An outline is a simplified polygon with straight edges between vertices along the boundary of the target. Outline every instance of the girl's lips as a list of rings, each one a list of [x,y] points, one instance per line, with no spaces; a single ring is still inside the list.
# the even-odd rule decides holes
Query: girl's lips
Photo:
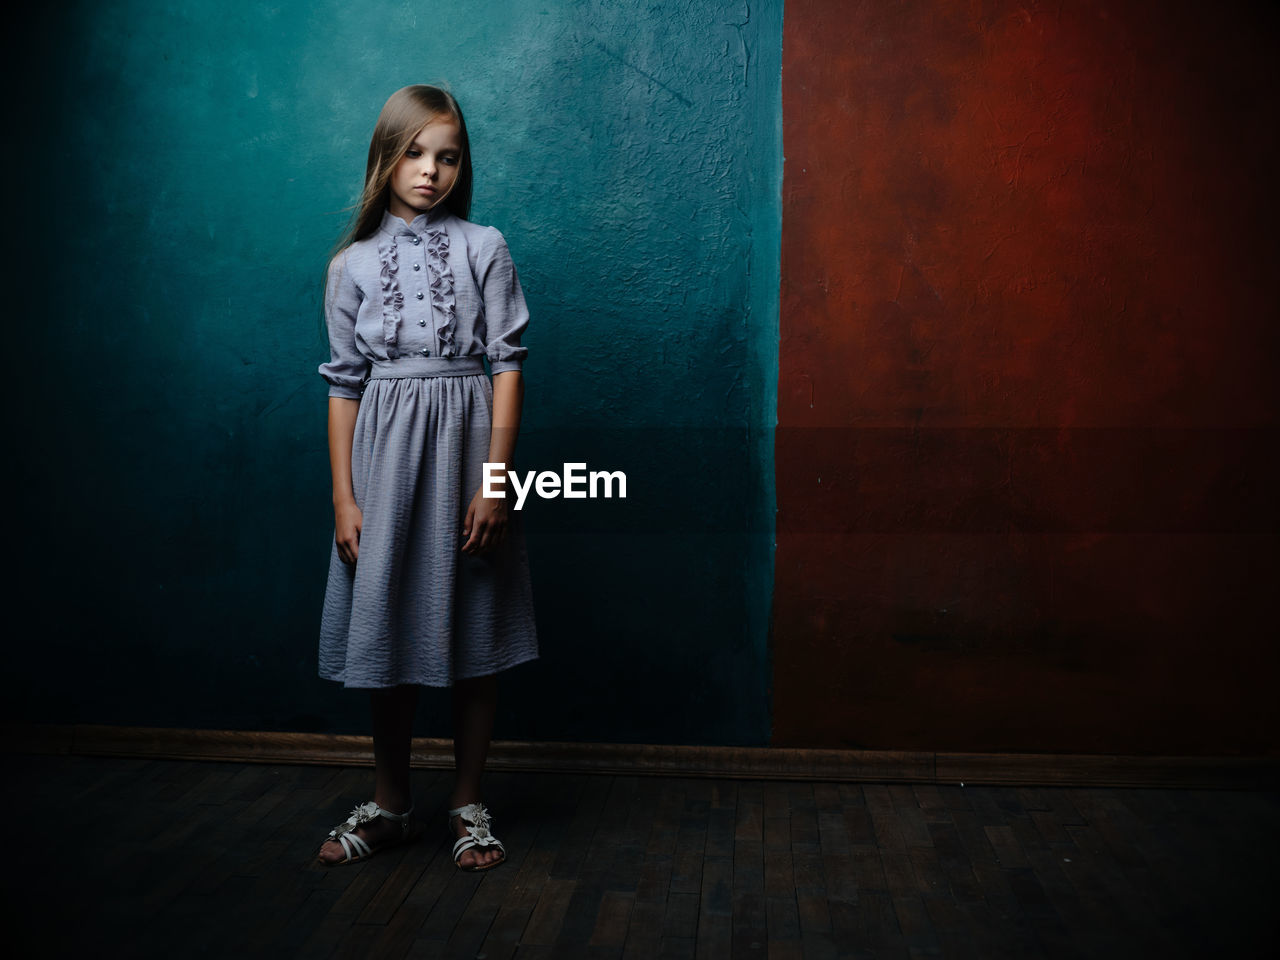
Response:
[[[436,192],[435,188],[431,186],[420,185],[414,187],[415,190],[428,193],[432,193]]]

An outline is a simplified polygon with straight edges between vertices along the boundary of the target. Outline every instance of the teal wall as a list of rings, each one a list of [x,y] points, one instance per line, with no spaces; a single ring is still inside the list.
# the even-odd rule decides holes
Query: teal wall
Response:
[[[533,502],[526,515],[543,658],[504,677],[496,737],[685,743],[766,744],[770,734],[768,621],[772,580],[773,476],[781,162],[780,94],[781,4],[496,2],[443,7],[422,2],[102,2],[43,12],[10,63],[32,152],[7,158],[28,235],[8,244],[19,330],[41,342],[19,359],[15,478],[24,496],[16,527],[23,559],[16,589],[34,624],[11,664],[24,680],[8,711],[39,721],[344,731],[366,730],[366,697],[317,679],[315,645],[331,531],[319,301],[323,265],[358,190],[371,126],[385,97],[406,83],[447,81],[466,111],[477,171],[473,219],[504,230],[532,307],[522,467],[556,470],[567,459],[628,472],[628,501]],[[417,733],[448,736],[448,691],[428,693]]]

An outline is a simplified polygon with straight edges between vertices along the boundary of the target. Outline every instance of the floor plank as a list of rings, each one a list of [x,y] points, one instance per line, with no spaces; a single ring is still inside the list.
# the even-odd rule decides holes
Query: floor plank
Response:
[[[492,960],[725,960],[842,960],[846,958],[1174,958],[1267,956],[1280,931],[1274,912],[1276,855],[1280,852],[1280,792],[1161,789],[1013,788],[503,772],[486,775],[486,798],[508,861],[491,872],[467,873],[455,869],[444,815],[452,782],[449,771],[414,771],[421,837],[361,863],[325,869],[313,859],[325,831],[372,791],[370,770],[34,755],[10,758],[17,778],[36,786],[17,801],[20,821],[57,828],[11,832],[3,917],[23,956],[78,957],[112,944],[112,953],[134,957],[485,958]]]

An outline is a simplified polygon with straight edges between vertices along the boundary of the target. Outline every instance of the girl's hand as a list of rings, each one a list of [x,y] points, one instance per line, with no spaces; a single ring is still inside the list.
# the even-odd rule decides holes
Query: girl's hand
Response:
[[[362,512],[352,499],[352,501],[335,504],[335,538],[340,558],[349,565],[355,564],[358,556],[360,534],[362,527]]]
[[[462,552],[473,555],[487,552],[500,544],[506,536],[508,521],[508,511],[506,499],[502,497],[494,498],[484,498],[482,487],[473,497],[467,512],[463,528],[463,535],[468,538],[461,548]]]

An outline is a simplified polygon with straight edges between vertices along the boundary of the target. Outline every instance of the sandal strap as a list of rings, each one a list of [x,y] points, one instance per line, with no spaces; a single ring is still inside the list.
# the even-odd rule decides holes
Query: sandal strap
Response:
[[[486,843],[488,838],[492,836],[489,827],[491,818],[487,810],[480,803],[473,803],[450,811],[450,827],[453,816],[460,816],[465,824],[469,824],[466,828],[467,833],[482,843]]]
[[[354,832],[357,827],[370,822],[379,817],[383,817],[401,825],[401,840],[406,839],[411,831],[415,807],[411,806],[404,814],[394,814],[381,807],[375,801],[368,801],[355,807],[346,821],[333,828],[326,839],[339,841],[345,855],[345,863],[370,856],[375,849],[363,838]]]
[[[477,840],[471,836],[458,838],[453,847],[453,857],[456,864],[462,853],[469,849],[477,847],[486,847],[491,846],[495,847],[505,855],[505,847],[500,840],[491,835],[481,840]]]
[[[337,838],[342,846],[347,862],[371,855],[372,849],[369,844],[355,833],[346,833]]]
[[[448,810],[450,823],[454,816],[461,816],[466,821],[486,828],[491,816],[486,807],[478,801]]]
[[[389,819],[395,822],[406,823],[412,820],[416,808],[412,805],[404,814],[394,814],[379,806],[372,801],[370,801],[379,816]]]
[[[372,822],[376,817],[382,817],[403,824],[411,823],[415,810],[413,806],[403,814],[394,814],[382,808],[374,801],[368,801],[356,806],[352,811],[347,820],[335,827],[330,836],[335,837],[340,833],[345,833],[364,823]]]

